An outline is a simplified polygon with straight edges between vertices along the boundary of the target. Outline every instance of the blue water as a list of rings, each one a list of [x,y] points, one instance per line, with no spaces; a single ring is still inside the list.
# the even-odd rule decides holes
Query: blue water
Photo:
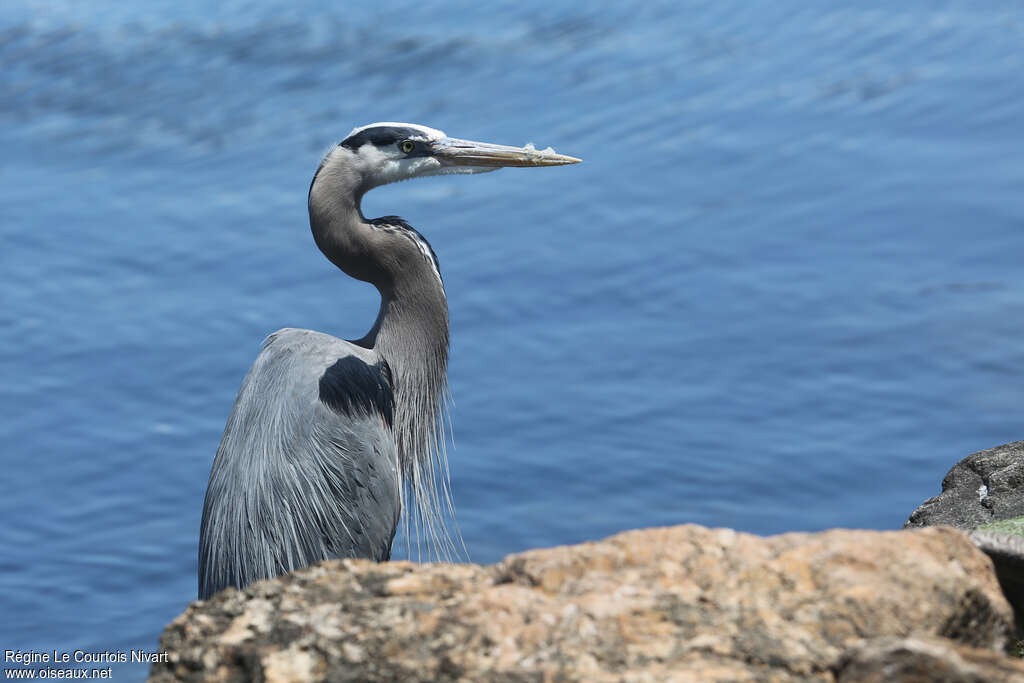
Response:
[[[0,358],[3,472],[0,502],[0,650],[154,650],[160,630],[194,598],[197,531],[208,470],[237,388],[266,334],[284,326],[309,327],[352,339],[367,331],[378,305],[373,288],[344,277],[316,252],[304,207],[308,184],[322,152],[356,125],[384,119],[425,123],[462,138],[545,146],[585,159],[580,166],[419,180],[374,191],[365,200],[366,215],[400,214],[429,237],[441,261],[451,308],[455,448],[450,452],[459,522],[472,560],[487,563],[524,548],[584,541],[634,527],[692,522],[765,534],[832,527],[898,528],[918,502],[936,493],[946,468],[972,451],[1023,438],[1024,327],[1024,15],[1016,2],[768,3],[663,1],[602,7],[540,1],[450,5],[384,0],[366,8],[295,0],[133,3],[10,0],[0,5]],[[123,680],[142,678],[145,665],[114,667]]]

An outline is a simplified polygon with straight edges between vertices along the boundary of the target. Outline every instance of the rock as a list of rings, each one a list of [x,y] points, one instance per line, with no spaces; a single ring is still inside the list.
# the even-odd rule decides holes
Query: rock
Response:
[[[1024,673],[1024,665],[1004,657],[1013,618],[987,559],[961,532],[944,527],[907,532],[842,531],[762,537],[689,525],[624,533],[600,542],[521,553],[492,566],[334,561],[195,603],[169,625],[160,641],[169,661],[153,665],[151,681],[350,681],[548,680],[835,681],[893,665],[911,673],[924,662],[967,663],[956,671],[997,671],[996,681]]]
[[[992,532],[1005,536],[1017,537],[1024,538],[1024,516],[1010,519],[993,521],[976,528],[980,530]]]
[[[1019,626],[1024,626],[1024,540],[1021,536],[1024,526],[1018,518],[1024,517],[1024,441],[1018,441],[975,453],[958,462],[944,477],[940,495],[927,500],[913,512],[905,524],[905,528],[946,525],[969,530],[982,528],[971,534],[971,538],[993,561],[1000,584],[1014,608]]]
[[[1005,595],[1014,609],[1019,636],[1024,623],[1024,537],[987,530],[983,527],[974,531],[970,535],[971,540],[991,558],[997,577]]]
[[[866,641],[850,650],[845,656],[836,671],[836,680],[841,683],[888,683],[892,681],[928,683],[939,681],[946,683],[990,683],[996,681],[1008,683],[1024,681],[1024,663],[994,652],[956,645],[952,646],[946,641],[933,638],[881,638]]]
[[[942,482],[942,493],[926,501],[912,513],[905,526],[916,527],[943,525],[972,529],[989,522],[1024,516],[1024,441],[1018,441],[975,453],[958,462],[946,475]]]

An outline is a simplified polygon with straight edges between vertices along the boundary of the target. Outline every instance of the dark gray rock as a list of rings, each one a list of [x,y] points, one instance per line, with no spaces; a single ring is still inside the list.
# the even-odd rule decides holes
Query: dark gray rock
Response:
[[[945,525],[969,530],[990,522],[1024,516],[1024,441],[1018,441],[975,453],[958,462],[944,477],[941,494],[926,501],[911,514],[904,527],[919,527]]]
[[[1002,589],[1014,609],[1018,633],[1024,632],[1024,538],[1006,532],[1020,527],[1012,524],[999,525],[992,523],[1024,517],[1024,441],[1018,441],[975,453],[958,462],[944,477],[941,494],[926,501],[912,513],[904,527],[951,526],[973,531],[971,539],[992,561]],[[980,530],[976,528],[984,525],[992,525]]]
[[[1014,610],[1018,633],[1024,630],[1024,538],[985,530],[976,530],[970,534],[972,542],[989,556],[993,563],[1001,588]]]

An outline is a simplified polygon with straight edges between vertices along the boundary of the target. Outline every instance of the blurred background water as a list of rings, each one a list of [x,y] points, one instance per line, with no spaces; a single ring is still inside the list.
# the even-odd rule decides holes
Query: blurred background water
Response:
[[[302,0],[131,3],[11,0],[0,5],[0,278],[0,401],[3,471],[0,505],[0,649],[154,650],[162,628],[194,598],[197,531],[209,467],[238,386],[266,334],[284,326],[307,327],[354,339],[369,329],[379,303],[372,288],[344,277],[314,249],[306,214],[306,191],[321,154],[354,126],[383,119],[424,123],[461,137],[511,144],[533,143],[585,158],[581,166],[421,180],[376,190],[363,203],[367,216],[399,213],[429,237],[440,259],[451,307],[455,446],[450,452],[459,522],[472,560],[487,563],[524,548],[592,540],[629,528],[692,522],[765,534],[832,527],[898,528],[918,502],[936,493],[946,468],[970,452],[1024,437],[1021,410],[1024,358],[1024,16],[1015,2],[747,3],[673,0],[603,5],[526,1],[451,5],[385,0],[359,7]],[[115,667],[120,679],[143,678],[145,665]]]

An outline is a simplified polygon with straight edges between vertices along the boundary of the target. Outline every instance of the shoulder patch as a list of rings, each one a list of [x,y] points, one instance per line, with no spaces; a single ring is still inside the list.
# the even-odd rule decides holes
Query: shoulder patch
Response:
[[[375,365],[370,365],[352,355],[340,359],[327,369],[319,380],[319,400],[339,414],[367,416],[375,414],[381,415],[389,427],[393,427],[394,405],[393,381],[390,368],[383,359]]]

